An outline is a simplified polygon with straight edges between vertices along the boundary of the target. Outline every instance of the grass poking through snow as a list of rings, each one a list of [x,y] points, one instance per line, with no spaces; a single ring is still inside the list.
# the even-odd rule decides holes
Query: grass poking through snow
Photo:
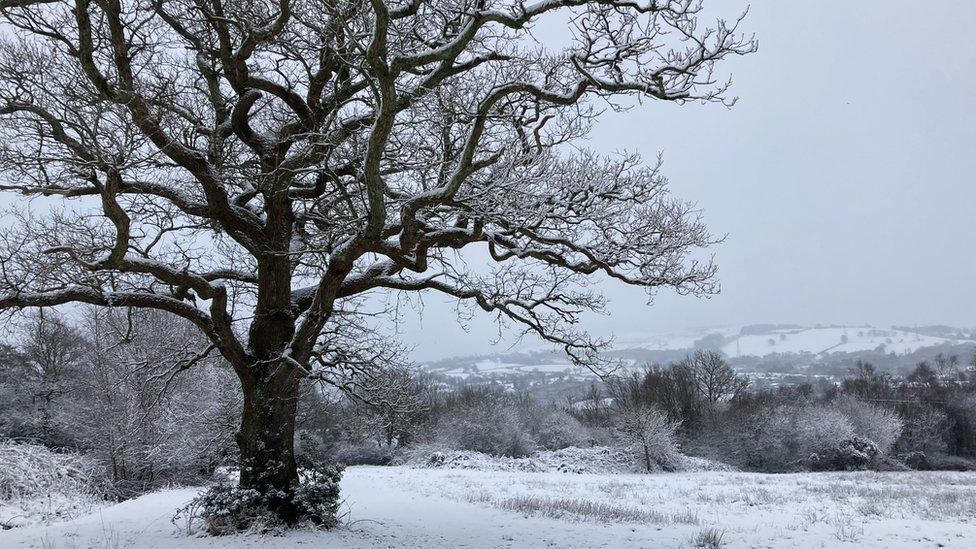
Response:
[[[692,513],[663,513],[651,510],[623,506],[597,501],[576,498],[568,499],[525,495],[499,498],[487,492],[468,498],[471,502],[482,503],[527,515],[561,519],[590,520],[600,522],[627,522],[662,525],[685,524],[699,525],[699,517]]]

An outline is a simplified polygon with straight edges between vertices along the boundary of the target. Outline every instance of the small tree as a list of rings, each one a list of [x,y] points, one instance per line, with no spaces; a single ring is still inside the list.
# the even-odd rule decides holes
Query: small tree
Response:
[[[617,429],[625,443],[636,447],[642,454],[646,471],[651,472],[655,464],[668,468],[673,467],[678,448],[676,440],[676,432],[680,426],[679,422],[669,419],[666,413],[652,406],[643,405],[621,410],[617,425]]]

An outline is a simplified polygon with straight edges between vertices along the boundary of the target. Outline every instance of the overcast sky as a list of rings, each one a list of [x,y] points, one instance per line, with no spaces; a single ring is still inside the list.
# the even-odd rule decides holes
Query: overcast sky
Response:
[[[741,100],[731,111],[718,106],[649,104],[622,115],[608,114],[593,134],[590,146],[601,151],[635,150],[652,159],[661,150],[665,155],[665,169],[676,195],[698,203],[712,232],[729,238],[714,250],[722,286],[721,295],[704,300],[661,292],[649,308],[642,291],[607,282],[600,287],[610,298],[611,317],[587,317],[587,328],[596,333],[664,332],[688,327],[766,322],[976,325],[976,228],[973,223],[976,206],[976,49],[971,34],[976,15],[976,2],[957,0],[934,5],[904,0],[806,2],[754,1],[745,28],[759,37],[760,53],[725,64],[735,79],[733,91]],[[426,297],[423,319],[407,314],[400,327],[419,359],[508,349],[506,344],[491,348],[488,322],[473,322],[467,333],[450,321],[453,305],[438,297]]]

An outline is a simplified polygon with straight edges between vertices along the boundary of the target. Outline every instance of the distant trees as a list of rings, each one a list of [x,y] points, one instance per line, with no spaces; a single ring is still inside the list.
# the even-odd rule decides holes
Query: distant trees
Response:
[[[693,345],[696,350],[720,351],[722,346],[726,343],[726,337],[720,333],[712,333],[706,335],[700,339],[696,340]]]
[[[682,362],[690,371],[699,395],[705,402],[710,414],[714,414],[717,404],[721,401],[729,399],[746,389],[748,385],[748,379],[736,373],[719,352],[699,350]]]
[[[613,401],[640,402],[660,409],[687,429],[699,428],[704,420],[714,418],[720,403],[728,401],[748,387],[748,379],[736,373],[718,351],[699,350],[676,363],[667,366],[649,365],[642,371],[612,378],[607,383]]]
[[[458,392],[445,394],[433,411],[430,441],[444,447],[515,457],[525,456],[538,449],[556,450],[570,446],[587,446],[591,435],[576,418],[552,404],[544,404],[527,394],[514,392],[507,392],[498,387],[485,386],[481,387],[462,387]]]

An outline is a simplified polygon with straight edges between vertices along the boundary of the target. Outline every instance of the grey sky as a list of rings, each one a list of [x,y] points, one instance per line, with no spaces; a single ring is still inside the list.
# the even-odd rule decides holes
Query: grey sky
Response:
[[[976,19],[976,2],[940,2],[937,9],[919,2],[871,0],[819,2],[754,1],[745,28],[756,33],[761,44],[758,54],[726,63],[740,101],[732,111],[716,106],[648,104],[625,114],[608,114],[593,134],[590,146],[603,151],[636,150],[651,159],[661,150],[675,195],[698,202],[715,234],[729,234],[728,241],[714,249],[723,289],[721,295],[703,301],[662,292],[648,308],[642,291],[607,282],[600,287],[611,299],[611,317],[587,317],[587,327],[599,334],[662,331],[693,326],[770,322],[943,323],[964,326],[976,325],[976,267],[973,217],[976,195],[972,181],[976,168],[976,49],[970,27]],[[417,359],[490,351],[489,321],[474,321],[466,333],[452,322],[452,306],[437,296],[428,296],[422,321],[408,313],[400,328],[415,345]]]

